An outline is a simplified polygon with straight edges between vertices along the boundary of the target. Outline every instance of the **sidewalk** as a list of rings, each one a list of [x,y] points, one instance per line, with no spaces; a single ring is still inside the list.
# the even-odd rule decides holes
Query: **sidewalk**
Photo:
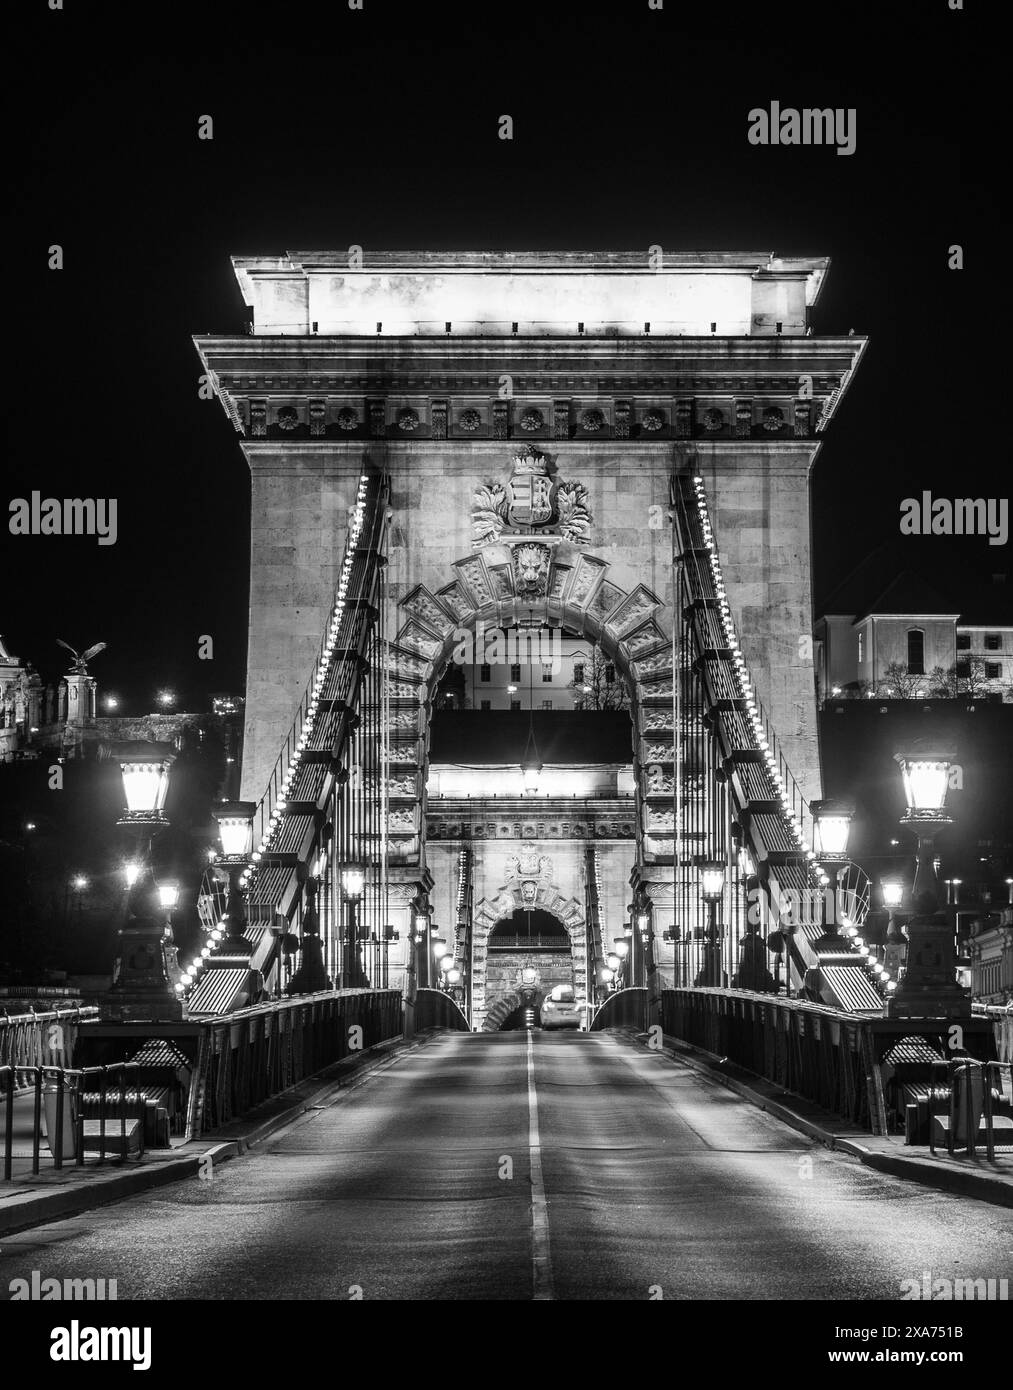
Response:
[[[215,1165],[244,1153],[315,1106],[325,1104],[336,1090],[352,1090],[402,1055],[424,1045],[433,1034],[422,1034],[411,1040],[397,1039],[377,1046],[353,1058],[346,1058],[258,1107],[247,1116],[201,1138],[167,1150],[147,1150],[141,1158],[88,1160],[80,1168],[69,1158],[62,1169],[54,1169],[47,1145],[42,1143],[43,1169],[33,1177],[30,1160],[17,1160],[12,1182],[0,1182],[0,1237],[66,1217],[187,1178],[197,1177],[208,1158]]]
[[[664,1036],[664,1051],[732,1091],[802,1133],[832,1149],[854,1156],[869,1167],[941,1190],[1013,1208],[1013,1154],[996,1154],[995,1162],[989,1163],[982,1148],[976,1158],[951,1157],[943,1148],[933,1157],[927,1146],[905,1146],[902,1136],[875,1136],[768,1081],[669,1035]],[[631,1029],[625,1031],[646,1047],[647,1034]]]

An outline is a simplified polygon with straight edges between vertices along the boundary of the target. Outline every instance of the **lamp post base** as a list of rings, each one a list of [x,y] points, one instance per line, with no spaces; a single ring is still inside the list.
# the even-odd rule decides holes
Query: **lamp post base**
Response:
[[[887,1018],[907,1018],[966,1019],[971,1017],[971,995],[957,983],[955,977],[955,954],[952,925],[942,913],[914,917],[907,925],[908,940],[906,971],[896,991],[887,1003]]]
[[[324,965],[321,941],[316,935],[304,937],[302,942],[300,966],[289,982],[286,992],[288,995],[313,993],[327,991],[333,987]]]
[[[161,925],[149,919],[135,919],[133,923],[119,932],[120,952],[115,965],[113,986],[101,1000],[101,1015],[104,1020],[153,1022],[180,1021],[187,1017],[186,1006],[174,988],[180,978],[175,946]]]

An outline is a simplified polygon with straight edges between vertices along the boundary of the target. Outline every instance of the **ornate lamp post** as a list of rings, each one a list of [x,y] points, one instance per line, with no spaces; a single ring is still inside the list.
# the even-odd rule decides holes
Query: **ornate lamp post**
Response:
[[[342,971],[342,987],[358,987],[362,982],[363,971],[358,956],[358,904],[365,889],[365,868],[360,864],[352,861],[341,869],[341,887],[348,904],[348,918],[346,928],[344,957]]]
[[[419,987],[430,987],[429,947],[428,940],[430,926],[430,907],[426,894],[418,894],[413,903],[413,920],[414,938],[417,955],[419,982]]]
[[[828,880],[828,885],[822,896],[822,934],[812,945],[818,954],[850,953],[848,943],[840,934],[838,920],[837,886],[840,870],[847,861],[847,847],[855,808],[853,803],[832,799],[824,799],[811,803],[814,825],[814,853]]]
[[[914,913],[907,926],[909,940],[907,966],[903,979],[887,1004],[889,1017],[970,1018],[970,994],[957,984],[955,943],[952,923],[943,908],[934,860],[934,841],[939,830],[953,821],[944,810],[953,753],[922,742],[907,752],[894,755],[901,769],[907,805],[901,824],[914,830],[918,840],[917,867],[911,896]]]
[[[151,847],[155,835],[169,824],[164,812],[170,769],[176,754],[171,745],[150,742],[130,745],[119,755],[126,807],[118,823],[134,832],[137,843],[131,865],[127,923],[119,932],[120,944],[111,988],[103,1000],[103,1017],[120,1021],[178,1021],[186,1016],[182,997],[183,987],[170,925],[153,914],[158,893],[152,870]]]
[[[720,987],[722,983],[720,948],[720,928],[718,920],[718,909],[724,895],[726,866],[723,860],[703,860],[699,865],[701,873],[701,893],[708,910],[707,940],[703,967],[694,983],[698,987]]]
[[[907,948],[907,939],[897,917],[897,912],[903,902],[904,884],[899,878],[883,878],[881,882],[881,889],[884,906],[888,913],[888,921],[884,962],[886,969],[894,979],[898,979],[905,963]]]
[[[327,975],[323,957],[316,898],[320,882],[316,877],[308,876],[305,883],[305,896],[301,926],[301,954],[299,967],[289,982],[286,992],[290,995],[313,993],[332,989],[332,983]]]
[[[228,874],[229,888],[225,918],[227,925],[227,935],[218,945],[218,956],[241,957],[247,962],[252,952],[252,945],[244,936],[247,920],[245,901],[244,882],[251,860],[255,803],[247,801],[224,801],[213,811],[219,827],[222,854],[219,863],[223,872]]]

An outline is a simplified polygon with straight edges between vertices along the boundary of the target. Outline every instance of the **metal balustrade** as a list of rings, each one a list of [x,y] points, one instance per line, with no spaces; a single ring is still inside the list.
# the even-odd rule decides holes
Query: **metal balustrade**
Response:
[[[110,1065],[75,1069],[48,1065],[13,1066],[0,1064],[0,1119],[2,1123],[2,1174],[4,1181],[12,1181],[15,1157],[27,1157],[14,1151],[29,1145],[32,1176],[40,1174],[43,1152],[43,1120],[53,1169],[63,1169],[65,1157],[82,1167],[90,1141],[97,1141],[97,1162],[103,1163],[108,1152],[124,1158],[131,1152],[143,1155],[145,1143],[145,1107],[149,1099],[140,1086],[141,1067],[127,1061]]]
[[[596,1011],[588,1026],[588,1031],[601,1031],[609,1028],[626,1027],[634,1027],[643,1032],[647,1025],[648,991],[645,987],[628,987],[610,994]]]
[[[444,991],[424,987],[417,990],[415,1004],[415,1027],[417,1032],[433,1029],[448,1029],[458,1031],[471,1031],[471,1026],[466,1015],[452,996]]]
[[[871,1018],[830,1007],[735,990],[715,989],[682,989],[662,992],[662,1025],[664,1034],[682,1041],[766,1079],[875,1134],[884,1132],[885,1107],[874,1058]]]

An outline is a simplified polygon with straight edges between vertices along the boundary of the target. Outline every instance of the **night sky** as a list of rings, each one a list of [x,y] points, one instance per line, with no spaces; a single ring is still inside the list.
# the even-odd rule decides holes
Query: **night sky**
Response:
[[[248,468],[219,404],[198,401],[193,333],[242,331],[242,305],[227,257],[317,247],[456,249],[758,249],[833,257],[813,331],[869,333],[872,345],[829,433],[813,479],[816,602],[870,551],[898,538],[899,501],[927,489],[939,496],[1004,496],[1009,461],[998,441],[1004,408],[989,384],[1002,319],[995,304],[997,170],[985,177],[980,143],[994,130],[986,57],[997,44],[977,11],[952,13],[944,0],[905,4],[704,6],[624,0],[608,5],[366,2],[361,13],[336,0],[317,5],[107,4],[68,0],[60,13],[32,0],[9,33],[7,115],[5,502],[38,488],[44,495],[119,498],[118,544],[100,548],[94,538],[0,536],[0,632],[51,681],[64,671],[57,635],[80,647],[107,640],[93,674],[133,712],[152,709],[155,690],[171,685],[185,708],[205,708],[208,692],[243,688],[249,565]],[[857,150],[752,147],[746,140],[748,110],[776,99],[783,105],[857,108]],[[900,560],[940,575],[1008,568],[1008,553],[980,538],[914,539],[899,544]],[[215,662],[197,661],[197,637],[215,636]],[[947,269],[947,246],[963,245],[967,269]],[[47,269],[49,244],[64,246],[65,270]],[[514,116],[514,141],[497,139],[499,114]],[[198,117],[214,116],[214,141],[197,140]]]

